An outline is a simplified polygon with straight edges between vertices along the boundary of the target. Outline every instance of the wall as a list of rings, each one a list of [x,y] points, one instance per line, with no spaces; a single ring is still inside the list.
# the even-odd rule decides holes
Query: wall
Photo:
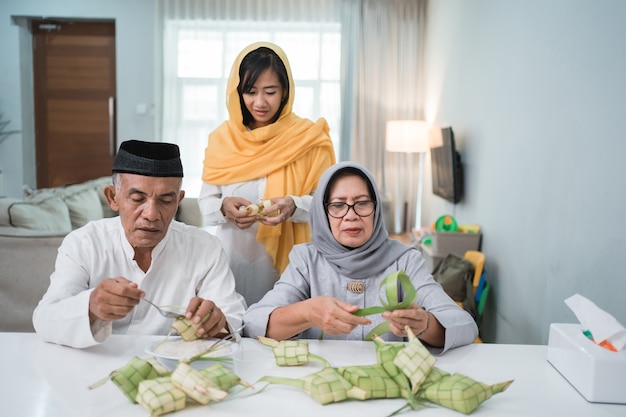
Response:
[[[438,0],[429,2],[427,45],[426,49],[427,119],[441,126],[452,126],[463,158],[466,177],[465,200],[454,206],[433,195],[429,174],[424,181],[424,222],[428,223],[445,213],[453,214],[462,223],[479,223],[484,231],[483,250],[487,259],[487,276],[493,285],[485,330],[487,340],[503,343],[547,343],[550,322],[576,322],[576,318],[562,301],[575,292],[585,296],[626,324],[626,238],[622,216],[626,215],[625,111],[623,99],[626,95],[626,1],[526,0],[507,1],[489,0]],[[428,156],[426,171],[430,169]]]
[[[467,197],[456,207],[431,194],[428,156],[425,168],[423,224],[431,222],[441,214],[452,213],[461,223],[480,223],[484,231],[483,250],[487,257],[488,280],[493,284],[484,339],[505,343],[547,343],[549,323],[576,321],[562,300],[574,293],[581,293],[626,323],[626,271],[626,240],[621,217],[626,211],[626,165],[622,160],[626,148],[623,98],[626,94],[626,26],[626,2],[605,0],[594,1],[576,0],[431,0],[428,8],[426,119],[454,129],[465,167]],[[29,54],[11,15],[116,19],[117,35],[118,111],[118,140],[153,137],[155,130],[153,115],[138,115],[137,104],[155,104],[155,3],[151,0],[56,0],[4,0],[0,2],[0,37],[3,47],[0,63],[0,109],[11,122],[7,129],[17,129],[32,137],[13,135],[0,142],[0,167],[5,195],[20,196],[25,176],[32,179],[33,153],[23,146],[34,140],[27,124],[32,115],[22,109],[33,80],[20,72],[20,64]]]
[[[3,183],[0,188],[6,196],[21,197],[23,186],[35,187],[35,174],[34,137],[32,107],[32,88],[31,55],[28,30],[16,24],[13,16],[108,19],[114,19],[116,23],[117,87],[117,141],[133,138],[151,140],[155,134],[155,122],[152,109],[155,103],[155,12],[156,2],[152,0],[96,0],[59,0],[55,1],[39,0],[1,0],[0,5],[0,38],[2,42],[2,58],[0,62],[0,113],[4,113],[3,120],[11,121],[5,130],[20,130],[21,134],[15,134],[0,140],[0,167]],[[146,114],[139,114],[137,107],[144,104],[150,109]]]

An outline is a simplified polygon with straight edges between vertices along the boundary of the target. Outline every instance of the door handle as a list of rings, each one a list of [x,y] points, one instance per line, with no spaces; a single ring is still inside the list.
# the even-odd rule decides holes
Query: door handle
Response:
[[[115,126],[115,108],[114,97],[110,96],[108,100],[108,106],[109,128],[109,150],[110,156],[114,156],[115,152],[115,136],[114,132]]]

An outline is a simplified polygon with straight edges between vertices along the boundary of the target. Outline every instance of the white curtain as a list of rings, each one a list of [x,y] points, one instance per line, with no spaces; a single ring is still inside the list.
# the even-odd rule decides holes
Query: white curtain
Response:
[[[341,134],[344,141],[350,139],[350,144],[342,143],[342,152],[349,152],[349,158],[366,166],[373,172],[384,194],[389,198],[392,209],[386,221],[388,229],[397,233],[408,230],[416,223],[417,181],[421,181],[418,170],[419,154],[390,154],[385,151],[385,130],[387,121],[398,119],[421,120],[423,116],[422,58],[425,28],[426,0],[355,0],[344,3],[342,24],[342,58],[346,72],[342,77],[343,100],[349,100],[342,105],[345,133]]]
[[[161,126],[156,126],[162,140],[179,144],[185,172],[184,187],[189,197],[199,194],[204,155],[209,133],[228,117],[225,101],[225,88],[232,64],[239,52],[250,43],[258,41],[271,41],[281,46],[289,58],[295,82],[296,97],[293,111],[300,116],[315,120],[320,117],[326,118],[331,128],[331,137],[338,148],[340,140],[340,70],[341,42],[339,1],[281,0],[161,0],[159,9],[162,38],[162,75]]]
[[[293,22],[302,21],[311,22],[322,22],[333,21],[337,19],[339,9],[342,1],[334,0],[160,0],[161,15],[166,19],[227,21],[228,20],[268,21]]]
[[[296,68],[292,55],[302,54],[297,35],[299,30],[327,28],[329,33],[340,30],[340,51],[330,49],[320,53],[322,63],[333,59],[337,51],[340,57],[340,99],[322,107],[318,115],[305,104],[319,100],[305,87],[308,81],[296,82],[295,112],[304,117],[325,117],[331,126],[331,136],[335,142],[339,160],[351,160],[361,163],[373,172],[383,193],[392,203],[392,216],[386,219],[388,229],[397,232],[409,229],[415,222],[417,161],[418,155],[390,154],[385,151],[385,126],[389,119],[422,119],[422,75],[423,35],[425,27],[426,0],[160,0],[160,22],[163,35],[162,62],[163,96],[160,132],[163,140],[179,142],[186,171],[199,182],[203,152],[209,132],[227,117],[224,101],[225,78],[236,55],[246,44],[258,40],[274,41],[283,47],[290,59],[295,77],[307,70],[306,66]],[[205,45],[221,52],[210,54],[189,54],[187,65],[179,63],[180,31],[185,33],[188,45]],[[222,71],[221,77],[213,73],[190,74],[183,80],[176,76],[182,70],[193,68]],[[237,39],[224,35],[237,24],[251,32]],[[291,34],[278,40],[272,37],[276,30]],[[186,104],[179,99],[184,88],[188,89]],[[402,166],[403,175],[397,176],[397,166]],[[215,31],[206,32],[207,25]],[[297,107],[300,102],[305,108]]]

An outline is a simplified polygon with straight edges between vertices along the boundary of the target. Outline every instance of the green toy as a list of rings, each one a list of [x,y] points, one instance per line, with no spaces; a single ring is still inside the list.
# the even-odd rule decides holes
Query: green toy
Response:
[[[435,232],[458,232],[458,224],[456,220],[450,215],[443,215],[436,220],[434,228]]]

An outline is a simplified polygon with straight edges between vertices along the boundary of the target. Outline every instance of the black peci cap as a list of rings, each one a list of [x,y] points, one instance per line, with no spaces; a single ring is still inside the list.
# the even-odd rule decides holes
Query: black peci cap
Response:
[[[112,169],[112,173],[128,173],[147,176],[160,177],[183,177],[183,170],[179,148],[176,144],[161,142],[150,142],[135,140],[129,140],[122,143],[116,156]]]

